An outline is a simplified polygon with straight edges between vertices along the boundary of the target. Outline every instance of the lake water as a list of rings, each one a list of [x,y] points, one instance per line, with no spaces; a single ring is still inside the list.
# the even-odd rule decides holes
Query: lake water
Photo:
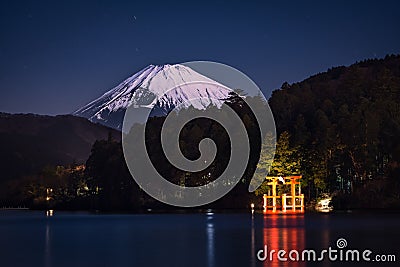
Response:
[[[274,215],[238,213],[164,214],[106,215],[101,214],[54,212],[53,216],[46,216],[46,212],[34,211],[0,211],[0,266],[5,267],[36,266],[63,266],[67,267],[84,266],[150,266],[171,267],[182,266],[186,267],[207,266],[380,266],[400,266],[400,214],[374,214],[356,213],[336,214]],[[259,261],[256,253],[267,245],[268,250],[297,250],[312,249],[319,251],[330,246],[337,249],[336,241],[343,237],[347,242],[347,249],[372,250],[371,258],[376,254],[395,255],[397,262],[392,263],[370,262],[332,262],[327,259],[321,262],[287,261],[278,261],[275,254],[273,260]]]

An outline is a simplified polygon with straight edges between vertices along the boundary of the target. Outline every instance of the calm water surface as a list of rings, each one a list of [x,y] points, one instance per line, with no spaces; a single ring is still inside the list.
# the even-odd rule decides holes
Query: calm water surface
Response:
[[[400,214],[328,214],[285,215],[239,214],[221,214],[215,213],[193,214],[150,214],[128,215],[105,215],[78,213],[55,212],[51,218],[41,211],[0,211],[0,266],[5,267],[36,266],[54,267],[63,266],[67,267],[78,266],[159,266],[163,267],[232,266],[400,266]],[[278,262],[275,256],[273,261],[260,262],[255,254],[267,244],[269,250],[293,250],[313,249],[319,251],[330,246],[336,249],[337,238],[346,238],[348,249],[370,249],[375,254],[395,254],[398,262],[385,264],[374,262],[335,262],[325,261],[316,263],[306,262]]]

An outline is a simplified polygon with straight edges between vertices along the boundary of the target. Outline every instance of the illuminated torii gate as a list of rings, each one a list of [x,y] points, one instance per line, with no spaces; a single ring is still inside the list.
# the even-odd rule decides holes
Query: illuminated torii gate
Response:
[[[267,195],[265,193],[263,197],[264,201],[264,213],[273,213],[280,212],[284,213],[288,212],[295,213],[304,213],[304,194],[301,194],[301,186],[299,180],[302,176],[300,175],[290,176],[282,177],[281,176],[275,177],[266,177],[266,179],[270,181],[266,184],[271,185],[272,193],[271,195],[269,190]],[[279,182],[285,185],[290,184],[291,188],[291,194],[288,196],[287,194],[283,194],[279,197],[276,192],[276,188]],[[278,205],[278,199],[281,199],[281,206]],[[296,185],[298,185],[298,194],[296,194]],[[269,202],[270,198],[272,201],[271,205]]]

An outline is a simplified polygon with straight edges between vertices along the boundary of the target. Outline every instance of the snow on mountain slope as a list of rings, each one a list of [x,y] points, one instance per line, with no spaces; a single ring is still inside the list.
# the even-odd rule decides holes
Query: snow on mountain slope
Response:
[[[75,115],[87,118],[93,122],[97,122],[116,129],[121,130],[125,111],[129,105],[148,106],[148,107],[155,106],[151,115],[165,115],[170,111],[179,105],[186,107],[192,106],[198,109],[204,109],[211,104],[220,107],[224,101],[229,95],[230,89],[196,72],[187,66],[177,64],[175,65],[151,65],[143,69],[125,80],[115,87],[98,98],[73,113]]]

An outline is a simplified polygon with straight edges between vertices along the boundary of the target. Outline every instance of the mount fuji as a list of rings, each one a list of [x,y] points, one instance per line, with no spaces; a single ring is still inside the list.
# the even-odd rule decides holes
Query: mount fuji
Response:
[[[90,103],[74,112],[73,115],[84,117],[95,123],[99,123],[121,131],[124,116],[126,109],[131,105],[153,108],[151,116],[156,116],[165,115],[175,108],[186,108],[190,106],[201,110],[206,108],[211,105],[220,107],[227,98],[232,90],[221,84],[207,77],[200,74],[189,67],[180,64],[168,65],[150,65],[126,79],[118,85]]]

